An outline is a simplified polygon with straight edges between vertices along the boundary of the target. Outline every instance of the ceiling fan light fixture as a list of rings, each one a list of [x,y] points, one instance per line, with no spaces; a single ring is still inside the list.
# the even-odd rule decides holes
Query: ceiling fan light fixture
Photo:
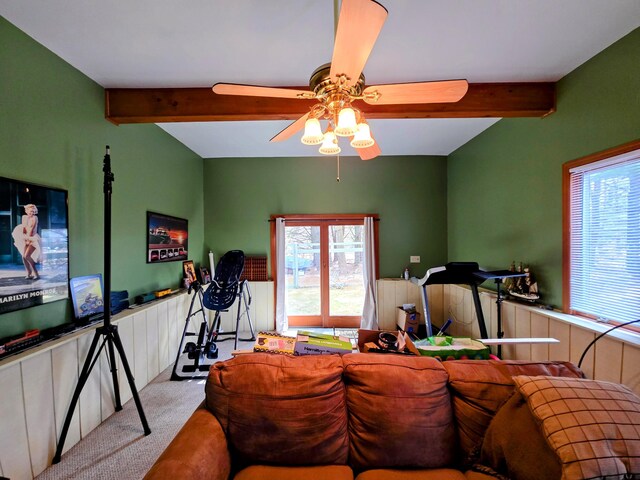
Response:
[[[335,134],[339,136],[353,136],[357,131],[357,126],[355,113],[353,109],[349,107],[346,107],[341,109],[338,115],[338,124],[335,130]]]
[[[375,141],[373,139],[370,134],[370,128],[368,124],[363,122],[363,123],[358,124],[358,129],[350,143],[351,146],[355,148],[366,148],[374,145]]]
[[[316,145],[322,143],[324,137],[319,120],[316,118],[310,118],[306,120],[304,134],[301,139],[301,142],[306,145]]]
[[[329,130],[325,133],[323,142],[319,150],[320,153],[326,155],[335,155],[341,152],[341,149],[338,144],[337,138],[334,131]]]

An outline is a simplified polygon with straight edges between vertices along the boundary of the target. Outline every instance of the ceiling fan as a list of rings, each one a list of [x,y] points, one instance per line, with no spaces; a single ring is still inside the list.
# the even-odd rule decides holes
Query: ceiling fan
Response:
[[[373,0],[343,0],[336,30],[332,61],[316,69],[310,77],[309,90],[305,90],[223,83],[216,83],[211,89],[217,94],[285,98],[309,100],[314,99],[318,101],[307,113],[273,137],[270,142],[284,141],[304,127],[305,131],[301,139],[302,143],[309,145],[321,144],[320,153],[334,155],[340,153],[337,136],[351,137],[350,145],[356,149],[362,160],[370,160],[382,152],[371,135],[370,130],[362,113],[352,103],[361,100],[372,105],[438,103],[457,102],[466,94],[468,87],[467,80],[454,80],[365,86],[365,78],[362,71],[385,21],[388,13],[385,7]],[[321,118],[327,120],[328,126],[323,134],[320,123]]]

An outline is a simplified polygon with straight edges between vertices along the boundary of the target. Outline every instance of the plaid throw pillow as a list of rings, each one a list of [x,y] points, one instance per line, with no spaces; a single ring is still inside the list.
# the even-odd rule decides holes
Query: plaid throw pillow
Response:
[[[631,479],[640,478],[640,398],[624,386],[608,382],[569,378],[538,376],[514,376],[516,387],[527,401],[528,405],[537,421],[541,424],[542,430],[550,446],[558,455],[562,465],[562,480],[606,478],[611,479]]]

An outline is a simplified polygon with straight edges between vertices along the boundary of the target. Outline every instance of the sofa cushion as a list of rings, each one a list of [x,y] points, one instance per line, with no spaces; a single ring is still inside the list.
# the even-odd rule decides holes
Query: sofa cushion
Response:
[[[345,405],[345,392],[342,379],[343,365],[339,355],[291,357],[266,353],[254,353],[239,356],[231,360],[214,364],[211,369],[206,387],[206,406],[218,419],[225,432],[230,449],[237,466],[253,464],[291,465],[346,465],[348,454],[347,416]]]
[[[615,478],[640,478],[640,398],[625,386],[608,382],[582,379],[556,378],[533,376],[516,376],[514,380],[518,389],[526,399],[533,415],[540,424],[548,442],[558,456],[562,466],[562,479]]]
[[[450,469],[432,469],[410,470],[386,469],[372,469],[359,474],[355,480],[467,480],[464,474],[458,470]]]
[[[350,467],[342,465],[314,466],[301,467],[269,466],[258,465],[245,468],[232,478],[235,480],[353,480],[353,473]]]
[[[425,357],[361,353],[343,355],[343,361],[349,419],[350,463],[356,471],[378,468],[435,468],[449,465],[453,457],[455,438],[449,393],[447,389],[447,374],[441,364],[433,358]]]
[[[483,440],[479,461],[480,466],[487,466],[513,480],[559,479],[561,475],[560,463],[556,454],[552,451],[542,434],[526,402],[520,393],[516,390],[511,397],[498,411],[489,426]],[[474,468],[484,472],[486,470],[474,464]],[[514,439],[526,439],[526,441],[514,441]]]
[[[582,378],[583,374],[579,369],[569,362],[547,362],[476,360],[455,360],[442,363],[449,375],[449,385],[453,398],[453,408],[456,424],[461,458],[465,459],[475,447],[479,447],[485,432],[497,410],[513,394],[514,384],[512,379],[513,375],[541,375],[571,377]]]

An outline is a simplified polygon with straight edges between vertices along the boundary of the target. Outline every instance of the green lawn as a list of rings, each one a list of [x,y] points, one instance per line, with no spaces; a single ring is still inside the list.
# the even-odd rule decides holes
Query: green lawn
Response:
[[[364,295],[364,289],[363,285],[349,285],[342,288],[335,288],[330,290],[330,315],[361,315]],[[320,315],[320,286],[309,286],[311,287],[289,288],[287,291],[287,314],[292,315]]]

